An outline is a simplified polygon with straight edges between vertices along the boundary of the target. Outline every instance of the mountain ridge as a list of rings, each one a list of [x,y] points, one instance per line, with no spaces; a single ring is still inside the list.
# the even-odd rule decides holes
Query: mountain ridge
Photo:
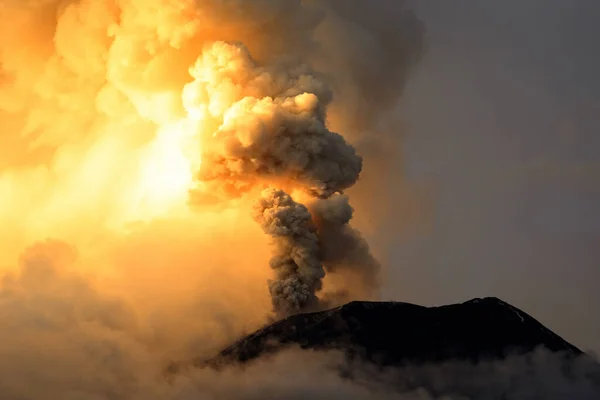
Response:
[[[501,359],[509,354],[531,352],[540,347],[569,356],[575,356],[584,354],[581,350],[566,341],[525,312],[496,297],[473,298],[462,303],[428,307],[410,303],[390,301],[353,301],[328,310],[293,315],[261,328],[224,349],[214,359],[197,359],[192,362],[197,366],[215,366],[233,363],[246,363],[261,357],[270,355],[292,346],[314,350],[341,350],[350,358],[360,358],[382,366],[390,365],[394,366],[410,363],[426,363],[459,360],[478,361],[488,359]]]

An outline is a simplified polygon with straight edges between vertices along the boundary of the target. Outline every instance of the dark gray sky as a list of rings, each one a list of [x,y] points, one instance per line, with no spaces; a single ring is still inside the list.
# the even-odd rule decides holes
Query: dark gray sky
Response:
[[[426,24],[428,35],[428,54],[408,86],[403,112],[411,126],[404,148],[410,177],[433,185],[437,189],[433,232],[392,249],[393,265],[384,297],[426,304],[438,304],[465,300],[477,296],[498,296],[529,313],[569,341],[585,349],[600,352],[600,0],[420,0],[417,5],[418,13]]]

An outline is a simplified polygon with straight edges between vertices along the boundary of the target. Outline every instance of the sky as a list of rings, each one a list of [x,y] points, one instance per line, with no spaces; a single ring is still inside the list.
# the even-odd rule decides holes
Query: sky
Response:
[[[593,0],[532,0],[488,1],[466,0],[440,1],[416,1],[417,15],[424,21],[427,32],[427,53],[409,82],[400,110],[409,127],[402,144],[408,179],[432,187],[434,194],[434,215],[427,231],[391,247],[387,255],[390,260],[383,297],[430,305],[464,301],[474,297],[497,296],[524,310],[567,340],[583,349],[600,353],[600,245],[600,80],[597,75],[600,67],[597,39],[600,35],[600,3]]]

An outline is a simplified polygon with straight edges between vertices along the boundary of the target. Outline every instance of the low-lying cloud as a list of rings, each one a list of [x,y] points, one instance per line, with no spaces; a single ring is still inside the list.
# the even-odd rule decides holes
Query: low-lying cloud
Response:
[[[217,370],[206,368],[183,368],[172,376],[166,373],[169,363],[191,357],[189,353],[207,357],[247,331],[239,322],[245,320],[242,316],[210,304],[207,297],[170,310],[171,320],[135,310],[125,298],[103,293],[96,284],[72,269],[78,258],[73,248],[59,241],[46,241],[31,247],[22,256],[17,273],[5,275],[2,280],[0,307],[0,399],[75,399],[84,400],[191,399],[429,399],[595,399],[600,393],[600,368],[591,358],[582,358],[567,367],[562,356],[541,351],[525,356],[514,356],[502,361],[473,364],[458,362],[378,370],[366,365],[348,365],[341,354],[334,352],[320,352],[291,349],[243,366],[230,366]],[[200,322],[198,329],[178,323],[187,320]],[[187,335],[176,334],[183,325],[189,330]],[[212,310],[194,315],[193,310]]]

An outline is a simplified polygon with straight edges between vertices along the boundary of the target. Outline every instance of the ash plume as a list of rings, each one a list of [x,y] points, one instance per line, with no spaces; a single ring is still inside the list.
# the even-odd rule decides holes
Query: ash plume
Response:
[[[186,86],[183,94],[187,111],[197,118],[212,121],[213,130],[205,138],[201,165],[196,178],[221,195],[233,197],[242,196],[258,185],[282,186],[303,192],[312,198],[326,200],[352,186],[358,179],[362,166],[362,159],[340,134],[330,131],[326,125],[326,111],[331,99],[331,91],[325,82],[305,65],[299,64],[274,63],[264,66],[253,59],[245,46],[233,43],[217,42],[206,48],[190,71],[195,80]],[[281,190],[266,190],[258,202],[255,218],[275,242],[275,252],[270,264],[277,277],[268,283],[275,311],[280,316],[316,307],[324,273],[320,257],[326,257],[330,270],[349,263],[353,269],[366,268],[367,285],[372,286],[378,269],[366,242],[357,231],[347,226],[353,214],[347,202],[338,202],[339,196],[317,208],[333,215],[344,214],[342,222],[325,215],[316,217],[326,223],[318,234],[313,227],[309,211]],[[324,241],[325,254],[319,251],[319,241]]]
[[[286,315],[298,312],[317,305],[318,299],[315,294],[321,287],[321,280],[325,274],[319,258],[319,240],[308,209],[303,205],[296,202],[286,193],[281,190],[267,189],[262,192],[260,199],[255,204],[253,217],[261,226],[264,232],[273,238],[274,251],[270,264],[271,268],[275,271],[276,279],[268,282],[274,309],[278,315]]]
[[[0,0],[0,224],[11,228],[0,231],[0,318],[4,331],[0,345],[0,399],[147,399],[186,398],[155,382],[155,376],[169,360],[213,352],[263,323],[273,304],[263,282],[279,280],[268,267],[267,235],[256,235],[258,228],[247,208],[265,186],[281,189],[310,209],[311,203],[354,189],[351,199],[358,215],[386,197],[356,187],[377,183],[387,170],[379,167],[365,179],[364,168],[373,171],[373,158],[359,142],[366,138],[379,143],[381,138],[372,129],[379,117],[393,109],[415,49],[420,49],[421,31],[400,0],[381,0],[375,8],[367,1],[358,9],[359,0],[338,1],[272,0],[243,1],[237,0]],[[303,308],[323,307],[323,299],[331,294],[330,281],[354,298],[363,294],[336,278],[344,268],[332,262],[330,242],[314,213],[310,217],[318,243],[310,262],[329,272],[323,279],[315,266],[309,277],[299,274],[291,295],[306,293]],[[76,261],[35,259],[16,262],[24,248],[46,237],[63,239],[81,255]],[[211,397],[211,390],[189,398],[231,398],[229,394]]]
[[[374,197],[380,203],[385,196],[376,191],[381,177],[390,176],[389,168],[379,167],[380,154],[374,154],[364,142],[385,142],[375,128],[379,120],[393,110],[410,69],[421,54],[423,27],[402,1],[381,0],[376,8],[361,0],[336,1],[270,0],[252,1],[222,0],[24,1],[2,0],[0,54],[0,117],[5,134],[0,139],[0,191],[12,194],[1,199],[0,222],[15,227],[16,233],[0,235],[0,245],[8,260],[16,250],[51,233],[79,245],[92,242],[101,230],[120,231],[125,226],[186,213],[189,205],[201,214],[216,203],[221,214],[245,205],[264,187],[280,188],[304,204],[341,193],[352,193],[352,205],[371,210]],[[349,269],[328,258],[329,277],[322,282],[348,292],[350,297],[366,297],[378,269],[370,260],[361,274],[339,272],[360,270],[357,259]],[[344,223],[356,238],[344,259],[351,259],[350,254],[370,254],[359,234]],[[322,257],[332,252],[328,230],[318,229]]]

